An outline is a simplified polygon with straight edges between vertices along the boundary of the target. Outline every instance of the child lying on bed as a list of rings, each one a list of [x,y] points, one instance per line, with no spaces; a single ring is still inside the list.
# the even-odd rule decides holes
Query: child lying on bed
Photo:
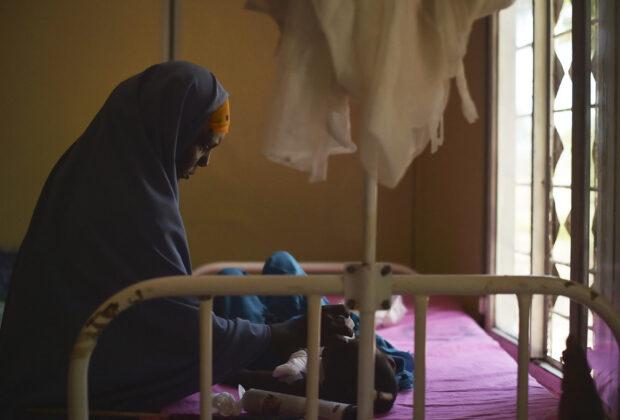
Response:
[[[358,350],[359,341],[357,337],[333,336],[322,347],[319,394],[322,399],[356,405],[357,399],[356,395]],[[293,363],[300,369],[299,375],[276,377],[277,371],[289,366],[281,365],[272,370],[260,369],[255,370],[245,369],[237,372],[224,382],[230,385],[242,384],[246,389],[253,388],[304,396],[306,391],[305,372],[305,349],[294,353],[292,359],[286,364]],[[398,391],[398,384],[396,378],[396,365],[393,358],[377,349],[375,353],[375,389],[374,412],[378,414],[387,412],[392,408]]]
[[[351,404],[356,404],[357,365],[359,341],[355,334],[359,331],[359,319],[342,305],[327,305],[327,300],[323,299],[322,322],[331,324],[322,326],[322,341],[321,376],[319,392],[321,398]],[[285,321],[297,324],[301,334],[305,334],[305,323],[306,301],[303,296],[232,296],[214,298],[214,314],[226,318],[240,318],[247,319],[255,323],[281,323]],[[377,349],[375,355],[375,388],[377,392],[375,402],[375,413],[387,412],[392,406],[398,391],[411,388],[413,363],[411,354],[394,349],[388,342],[377,336]],[[225,382],[232,385],[241,384],[245,387],[262,389],[299,395],[305,395],[305,379],[303,375],[294,379],[282,380],[274,377],[273,370],[286,362],[291,354],[301,349],[283,348],[276,354],[270,352],[254,362],[249,368],[235,373]],[[263,274],[275,274],[306,275],[301,267],[291,255],[285,252],[277,252],[267,260],[263,269]],[[244,275],[244,271],[237,269],[224,269],[219,274],[232,275]],[[337,331],[338,334],[325,335],[326,331]]]

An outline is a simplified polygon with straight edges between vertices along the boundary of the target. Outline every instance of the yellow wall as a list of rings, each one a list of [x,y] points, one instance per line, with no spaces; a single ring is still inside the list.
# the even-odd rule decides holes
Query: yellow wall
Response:
[[[232,95],[233,127],[225,145],[214,153],[211,166],[182,185],[181,203],[194,264],[221,259],[262,259],[275,250],[288,249],[301,259],[358,259],[362,251],[362,174],[356,155],[335,158],[331,162],[328,182],[308,185],[306,175],[266,161],[259,152],[274,71],[273,59],[277,36],[275,26],[267,16],[243,10],[243,1],[210,2],[183,0],[181,4],[180,58],[202,64],[214,71]],[[111,90],[119,81],[162,59],[163,20],[163,2],[155,0],[124,2],[64,0],[51,2],[10,0],[0,3],[0,53],[7,58],[0,69],[0,138],[2,142],[0,171],[0,247],[16,248],[21,242],[42,185],[56,160],[84,129]],[[411,264],[411,197],[412,179],[410,173],[395,191],[381,191],[378,258]]]
[[[242,9],[243,0],[216,1],[182,0],[180,14],[179,57],[209,67],[230,91],[232,103],[232,129],[223,146],[213,153],[211,164],[181,186],[181,204],[194,264],[223,259],[261,259],[277,249],[288,249],[301,259],[316,260],[358,259],[362,251],[362,174],[356,154],[331,158],[328,182],[308,185],[306,175],[267,161],[259,154],[274,74],[274,56],[278,33],[269,17]],[[0,53],[3,59],[0,69],[0,195],[0,246],[16,248],[23,237],[37,197],[49,171],[63,151],[81,133],[113,87],[123,79],[162,59],[164,17],[162,0],[122,2],[66,0],[46,1],[6,0],[0,3]],[[417,160],[396,190],[380,190],[378,258],[414,265],[422,272],[483,272],[484,204],[484,127],[486,23],[476,24],[465,63],[471,90],[482,119],[471,127],[462,118],[458,96],[453,90],[445,119],[445,144],[434,156],[426,152]]]
[[[100,0],[53,0],[2,0],[0,7],[0,97],[0,248],[18,248],[26,231],[37,198],[51,168],[67,147],[80,135],[117,83],[147,66],[162,59],[163,9],[161,0],[134,0],[127,2]]]
[[[414,227],[413,232],[413,259],[415,267],[422,273],[483,273],[485,269],[486,201],[486,186],[488,175],[485,171],[486,141],[485,127],[487,122],[486,98],[487,90],[487,20],[480,20],[474,26],[469,42],[468,50],[465,60],[465,68],[471,94],[479,113],[479,120],[473,124],[468,124],[462,115],[460,100],[454,85],[444,117],[445,141],[436,154],[430,154],[428,150],[415,161],[412,168],[414,173],[413,202]],[[477,298],[467,298],[462,300],[470,313],[474,314],[477,310]]]
[[[268,16],[243,10],[243,0],[208,2],[197,0],[183,0],[180,14],[180,58],[204,65],[216,74],[231,95],[232,117],[231,131],[221,148],[213,152],[211,165],[181,187],[181,203],[194,264],[221,259],[263,259],[277,249],[291,250],[299,259],[316,260],[360,259],[362,254],[362,222],[363,178],[357,154],[330,159],[328,182],[308,184],[307,175],[269,162],[259,153],[269,107],[271,84],[274,77],[274,55],[278,37],[277,28]],[[412,180],[410,172],[395,191],[380,190],[378,258],[410,264],[412,252],[412,205],[411,198]]]

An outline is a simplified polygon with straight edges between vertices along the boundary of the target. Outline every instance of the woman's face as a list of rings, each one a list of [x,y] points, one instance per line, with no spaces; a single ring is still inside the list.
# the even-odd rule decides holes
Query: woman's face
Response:
[[[208,165],[211,151],[220,144],[225,136],[225,133],[215,133],[209,129],[203,129],[189,147],[182,153],[177,160],[177,179],[187,179],[195,173],[197,167],[204,167]]]

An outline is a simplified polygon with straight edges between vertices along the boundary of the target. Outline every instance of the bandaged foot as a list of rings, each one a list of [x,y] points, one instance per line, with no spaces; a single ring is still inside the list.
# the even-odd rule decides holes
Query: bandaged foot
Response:
[[[303,373],[306,373],[307,360],[308,358],[306,349],[301,349],[291,354],[287,362],[276,367],[273,372],[273,377],[289,384],[303,378]]]

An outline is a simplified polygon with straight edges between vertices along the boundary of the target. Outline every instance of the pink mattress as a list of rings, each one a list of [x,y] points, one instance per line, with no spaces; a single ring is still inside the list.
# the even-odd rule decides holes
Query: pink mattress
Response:
[[[428,419],[516,419],[516,398],[517,364],[474,320],[462,311],[456,302],[447,298],[436,298],[431,301],[427,318],[427,374],[426,411]],[[529,419],[557,419],[558,398],[530,377],[529,382]],[[413,351],[413,315],[411,309],[400,323],[391,327],[380,329],[379,333],[399,349]],[[380,417],[384,419],[412,419],[413,394],[413,390],[400,393],[391,412]],[[199,414],[198,394],[194,394],[165,409],[162,414]],[[214,390],[219,391],[226,390],[236,396],[236,391],[230,388],[216,386]]]

